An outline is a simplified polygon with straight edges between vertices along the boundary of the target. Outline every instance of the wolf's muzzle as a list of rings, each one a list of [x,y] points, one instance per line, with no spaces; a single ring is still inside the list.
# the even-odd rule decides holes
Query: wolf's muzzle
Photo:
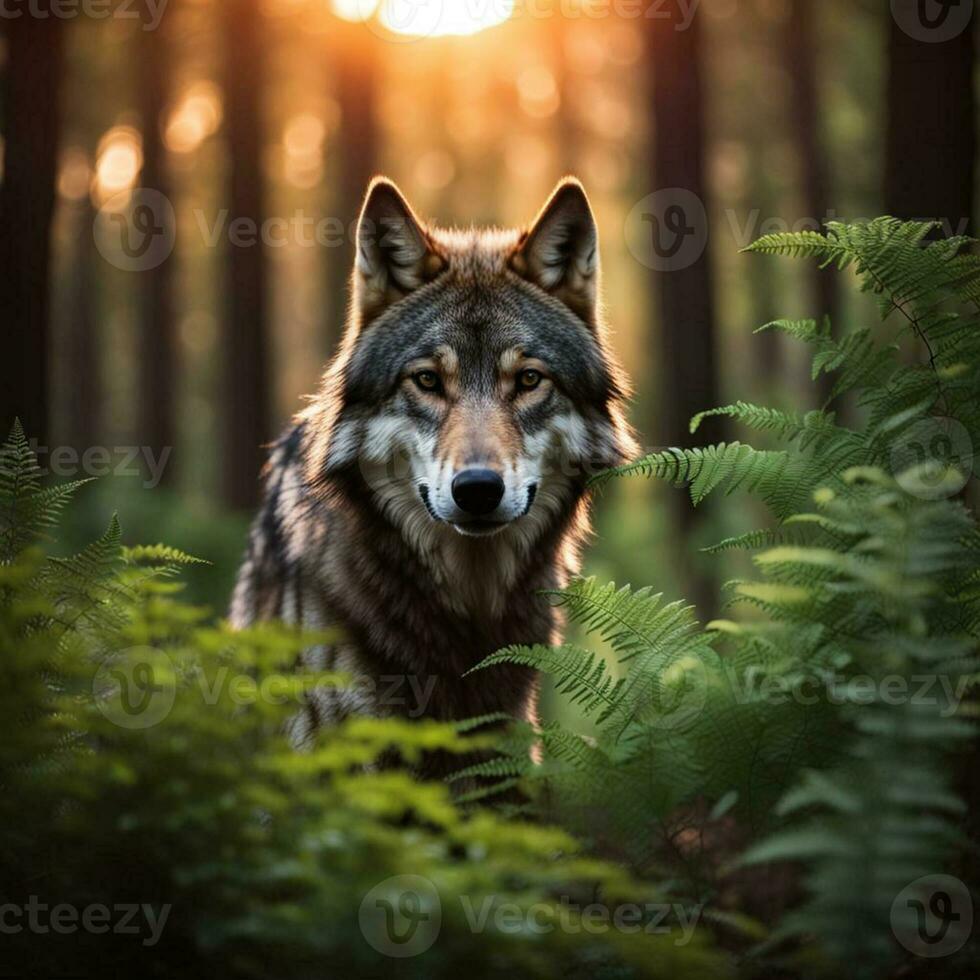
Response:
[[[481,468],[471,468],[460,472],[453,479],[451,488],[453,500],[461,510],[474,517],[481,517],[491,513],[499,506],[505,491],[505,485],[501,476],[492,470]]]

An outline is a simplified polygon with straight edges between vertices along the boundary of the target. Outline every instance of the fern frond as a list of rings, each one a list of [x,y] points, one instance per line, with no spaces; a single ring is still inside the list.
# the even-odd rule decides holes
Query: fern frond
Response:
[[[749,427],[762,431],[768,431],[780,439],[790,441],[799,439],[799,447],[804,450],[812,445],[817,452],[822,444],[840,431],[836,425],[834,414],[814,409],[802,415],[797,413],[777,410],[739,401],[732,405],[700,413],[691,420],[690,431],[695,433],[704,419],[713,416],[727,416]]]
[[[633,592],[628,586],[617,590],[615,583],[601,585],[593,578],[574,580],[564,589],[546,593],[556,598],[559,604],[567,608],[572,618],[590,632],[596,632],[610,644],[624,662],[659,645],[672,647],[697,626],[693,618],[693,607],[678,601],[662,606],[662,594],[655,594],[647,587]]]
[[[820,323],[814,319],[806,319],[779,319],[771,321],[755,330],[756,334],[771,330],[778,330],[796,339],[809,343],[830,338],[830,330],[827,321]]]
[[[743,250],[747,252],[794,257],[811,257],[821,259],[824,265],[834,261],[841,267],[853,258],[847,250],[833,235],[826,235],[813,231],[806,230],[797,232],[775,233],[761,237]]]
[[[205,560],[195,557],[175,548],[162,544],[122,547],[120,556],[124,563],[132,565],[173,566],[181,566],[197,564],[211,564]]]
[[[492,654],[465,674],[503,664],[512,664],[531,668],[550,674],[555,678],[557,690],[568,697],[571,703],[580,704],[585,713],[601,710],[612,711],[618,706],[618,695],[623,682],[612,677],[604,660],[595,653],[570,645],[555,647],[535,646],[510,646]]]
[[[731,493],[738,489],[759,492],[768,502],[784,498],[784,479],[791,464],[789,455],[781,451],[760,451],[738,442],[729,444],[724,443],[702,449],[670,449],[650,455],[632,463],[603,472],[589,482],[594,486],[602,486],[611,479],[625,476],[642,475],[663,480],[679,486],[688,485],[691,498],[696,505],[722,484],[727,484],[726,492]]]
[[[701,549],[705,554],[717,554],[733,550],[751,550],[786,542],[786,532],[781,528],[765,528],[746,532],[740,535],[727,538],[713,545]]]

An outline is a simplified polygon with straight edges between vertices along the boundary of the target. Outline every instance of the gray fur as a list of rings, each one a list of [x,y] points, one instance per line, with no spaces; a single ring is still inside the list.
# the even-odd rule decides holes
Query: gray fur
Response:
[[[422,226],[391,183],[376,181],[365,202],[348,330],[318,394],[274,448],[265,476],[265,501],[254,523],[233,598],[230,619],[239,628],[263,619],[281,618],[313,628],[338,626],[345,642],[308,653],[311,666],[348,672],[357,680],[350,690],[317,692],[296,729],[297,741],[352,714],[425,716],[452,721],[499,711],[535,720],[536,677],[524,668],[502,667],[463,678],[465,671],[504,645],[555,642],[561,627],[555,610],[538,591],[561,587],[576,570],[588,528],[585,484],[590,471],[622,462],[636,451],[623,411],[626,384],[608,349],[599,312],[595,229],[584,193],[576,182],[563,183],[530,231],[453,232]],[[472,464],[491,467],[502,474],[507,492],[487,525],[469,522],[452,498],[452,476]],[[390,249],[376,245],[367,232],[399,222],[406,222]],[[420,362],[439,377],[439,391],[423,390],[409,368]],[[533,390],[522,387],[528,363],[542,378]],[[406,254],[402,242],[421,243]]]

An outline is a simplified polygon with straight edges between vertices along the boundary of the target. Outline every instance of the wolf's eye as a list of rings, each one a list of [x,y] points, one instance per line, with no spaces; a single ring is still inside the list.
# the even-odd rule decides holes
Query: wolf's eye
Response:
[[[436,372],[429,370],[425,370],[414,373],[413,378],[416,385],[424,391],[431,392],[439,391],[440,385],[440,380]]]
[[[538,387],[543,379],[542,373],[534,369],[527,369],[520,372],[517,378],[517,385],[519,390],[526,391],[531,391]]]

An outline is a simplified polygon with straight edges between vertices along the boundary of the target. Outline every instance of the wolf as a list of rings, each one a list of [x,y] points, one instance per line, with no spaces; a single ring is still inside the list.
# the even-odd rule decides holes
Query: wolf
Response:
[[[274,446],[264,476],[264,500],[254,522],[231,602],[230,620],[237,628],[275,617],[311,629],[338,628],[341,641],[310,651],[307,665],[352,676],[350,687],[316,689],[294,735],[300,743],[320,728],[356,714],[422,716],[448,721],[501,713],[536,723],[537,677],[526,667],[501,666],[465,676],[482,658],[507,645],[552,644],[560,639],[560,613],[543,593],[560,588],[579,568],[581,548],[589,532],[586,486],[589,475],[635,456],[635,436],[625,416],[628,382],[612,351],[600,302],[600,266],[596,223],[585,190],[575,178],[561,181],[533,223],[522,230],[449,230],[421,222],[394,182],[376,177],[367,191],[357,227],[356,254],[346,331],[317,392]]]

